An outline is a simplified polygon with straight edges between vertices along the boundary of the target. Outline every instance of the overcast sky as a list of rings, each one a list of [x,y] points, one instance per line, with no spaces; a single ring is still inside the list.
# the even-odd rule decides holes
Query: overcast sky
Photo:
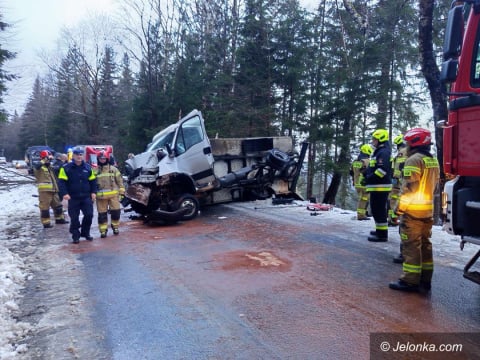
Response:
[[[3,16],[2,20],[14,26],[5,39],[5,34],[1,34],[0,41],[2,47],[17,53],[17,58],[6,63],[5,68],[12,73],[17,74],[22,78],[8,84],[9,92],[4,100],[4,107],[10,114],[16,109],[21,113],[33,86],[33,81],[38,74],[43,75],[46,71],[46,66],[42,63],[39,54],[43,52],[52,52],[56,47],[56,43],[60,35],[60,31],[63,26],[71,27],[90,14],[113,11],[117,0],[0,0],[0,12]]]
[[[32,90],[34,79],[39,75],[43,76],[47,70],[46,65],[42,62],[40,54],[54,52],[62,27],[72,27],[90,15],[101,13],[113,13],[118,5],[120,0],[0,0],[0,12],[3,16],[2,20],[14,26],[10,35],[0,34],[0,43],[2,47],[17,53],[16,59],[6,62],[5,69],[10,72],[19,75],[21,79],[8,83],[8,92],[4,99],[4,107],[10,115],[16,110],[21,114]],[[319,0],[300,0],[301,4],[311,10]]]

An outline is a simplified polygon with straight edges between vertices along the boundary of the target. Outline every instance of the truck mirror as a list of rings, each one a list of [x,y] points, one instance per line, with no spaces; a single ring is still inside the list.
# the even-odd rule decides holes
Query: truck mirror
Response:
[[[447,60],[458,57],[460,55],[463,36],[464,20],[463,13],[464,5],[459,5],[452,8],[449,12],[447,22],[443,47],[443,59]]]
[[[453,82],[455,81],[457,77],[458,65],[458,60],[456,59],[450,59],[448,60],[443,62],[441,66],[440,79],[442,82],[446,83]]]
[[[166,143],[165,146],[166,149],[169,156],[172,156],[173,152],[172,148],[171,148],[170,144]]]
[[[436,127],[438,128],[442,128],[442,129],[446,127],[447,121],[448,120],[440,120],[436,123]]]

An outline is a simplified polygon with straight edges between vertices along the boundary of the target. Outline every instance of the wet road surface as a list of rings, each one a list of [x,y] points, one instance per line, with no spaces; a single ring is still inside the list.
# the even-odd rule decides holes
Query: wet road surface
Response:
[[[281,208],[262,210],[234,205],[207,207],[196,220],[170,226],[151,226],[125,218],[119,235],[82,243],[77,246],[65,244],[62,250],[76,254],[83,265],[97,335],[103,343],[104,358],[123,359],[368,359],[370,355],[370,332],[398,332],[405,333],[428,332],[480,332],[480,287],[462,278],[460,270],[440,264],[436,265],[431,294],[400,293],[387,288],[388,282],[397,279],[402,267],[391,262],[394,252],[363,240],[367,235],[357,229],[333,224],[324,224],[316,217],[297,218]]]

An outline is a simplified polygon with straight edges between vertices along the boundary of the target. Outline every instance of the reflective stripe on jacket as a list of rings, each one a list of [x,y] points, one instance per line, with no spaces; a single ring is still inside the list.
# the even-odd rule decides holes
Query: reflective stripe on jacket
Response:
[[[37,184],[37,188],[39,192],[57,192],[59,191],[56,179],[53,168],[48,164],[42,164],[34,168],[34,175],[36,179]]]
[[[398,211],[402,213],[406,213],[416,218],[429,218],[433,216],[433,201],[435,188],[439,180],[439,164],[437,159],[418,152],[408,157],[405,163],[403,171],[402,188],[398,207]]]
[[[380,144],[375,150],[372,156],[368,167],[366,171],[366,192],[380,191],[384,191],[388,192],[392,190],[391,175],[391,165],[390,161],[391,153],[390,147],[388,141]]]
[[[90,197],[90,194],[97,192],[97,184],[95,175],[89,164],[88,164],[83,161],[79,166],[74,162],[67,163],[67,164],[60,168],[58,179],[60,179],[58,183],[60,191],[60,196],[62,197],[66,194],[70,195],[73,198],[79,198]]]
[[[126,192],[123,184],[123,180],[120,172],[115,166],[107,164],[108,165],[100,166],[96,169],[97,185],[97,196],[100,198],[106,198],[113,197],[119,194],[122,195]]]

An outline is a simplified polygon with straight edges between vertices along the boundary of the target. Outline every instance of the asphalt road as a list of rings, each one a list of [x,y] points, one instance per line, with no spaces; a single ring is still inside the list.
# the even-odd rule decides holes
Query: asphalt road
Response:
[[[334,359],[405,358],[398,354],[370,353],[371,333],[403,333],[410,342],[419,341],[415,334],[448,333],[441,340],[430,334],[429,339],[464,343],[464,351],[441,358],[477,359],[480,352],[480,286],[462,278],[458,269],[441,264],[436,265],[431,294],[401,293],[388,289],[388,282],[398,278],[402,267],[391,262],[394,252],[364,240],[366,235],[357,229],[320,221],[320,217],[299,217],[283,207],[263,209],[235,204],[207,208],[195,220],[171,226],[150,226],[124,217],[120,235],[98,239],[72,246],[61,227],[39,234],[38,246],[49,244],[43,251],[53,265],[38,268],[36,280],[30,282],[24,307],[31,310],[24,318],[42,324],[28,341],[31,359],[79,358],[84,359]],[[406,358],[433,358],[424,354]],[[465,337],[462,333],[475,333],[474,337]],[[38,311],[39,303],[43,303],[43,311]]]

